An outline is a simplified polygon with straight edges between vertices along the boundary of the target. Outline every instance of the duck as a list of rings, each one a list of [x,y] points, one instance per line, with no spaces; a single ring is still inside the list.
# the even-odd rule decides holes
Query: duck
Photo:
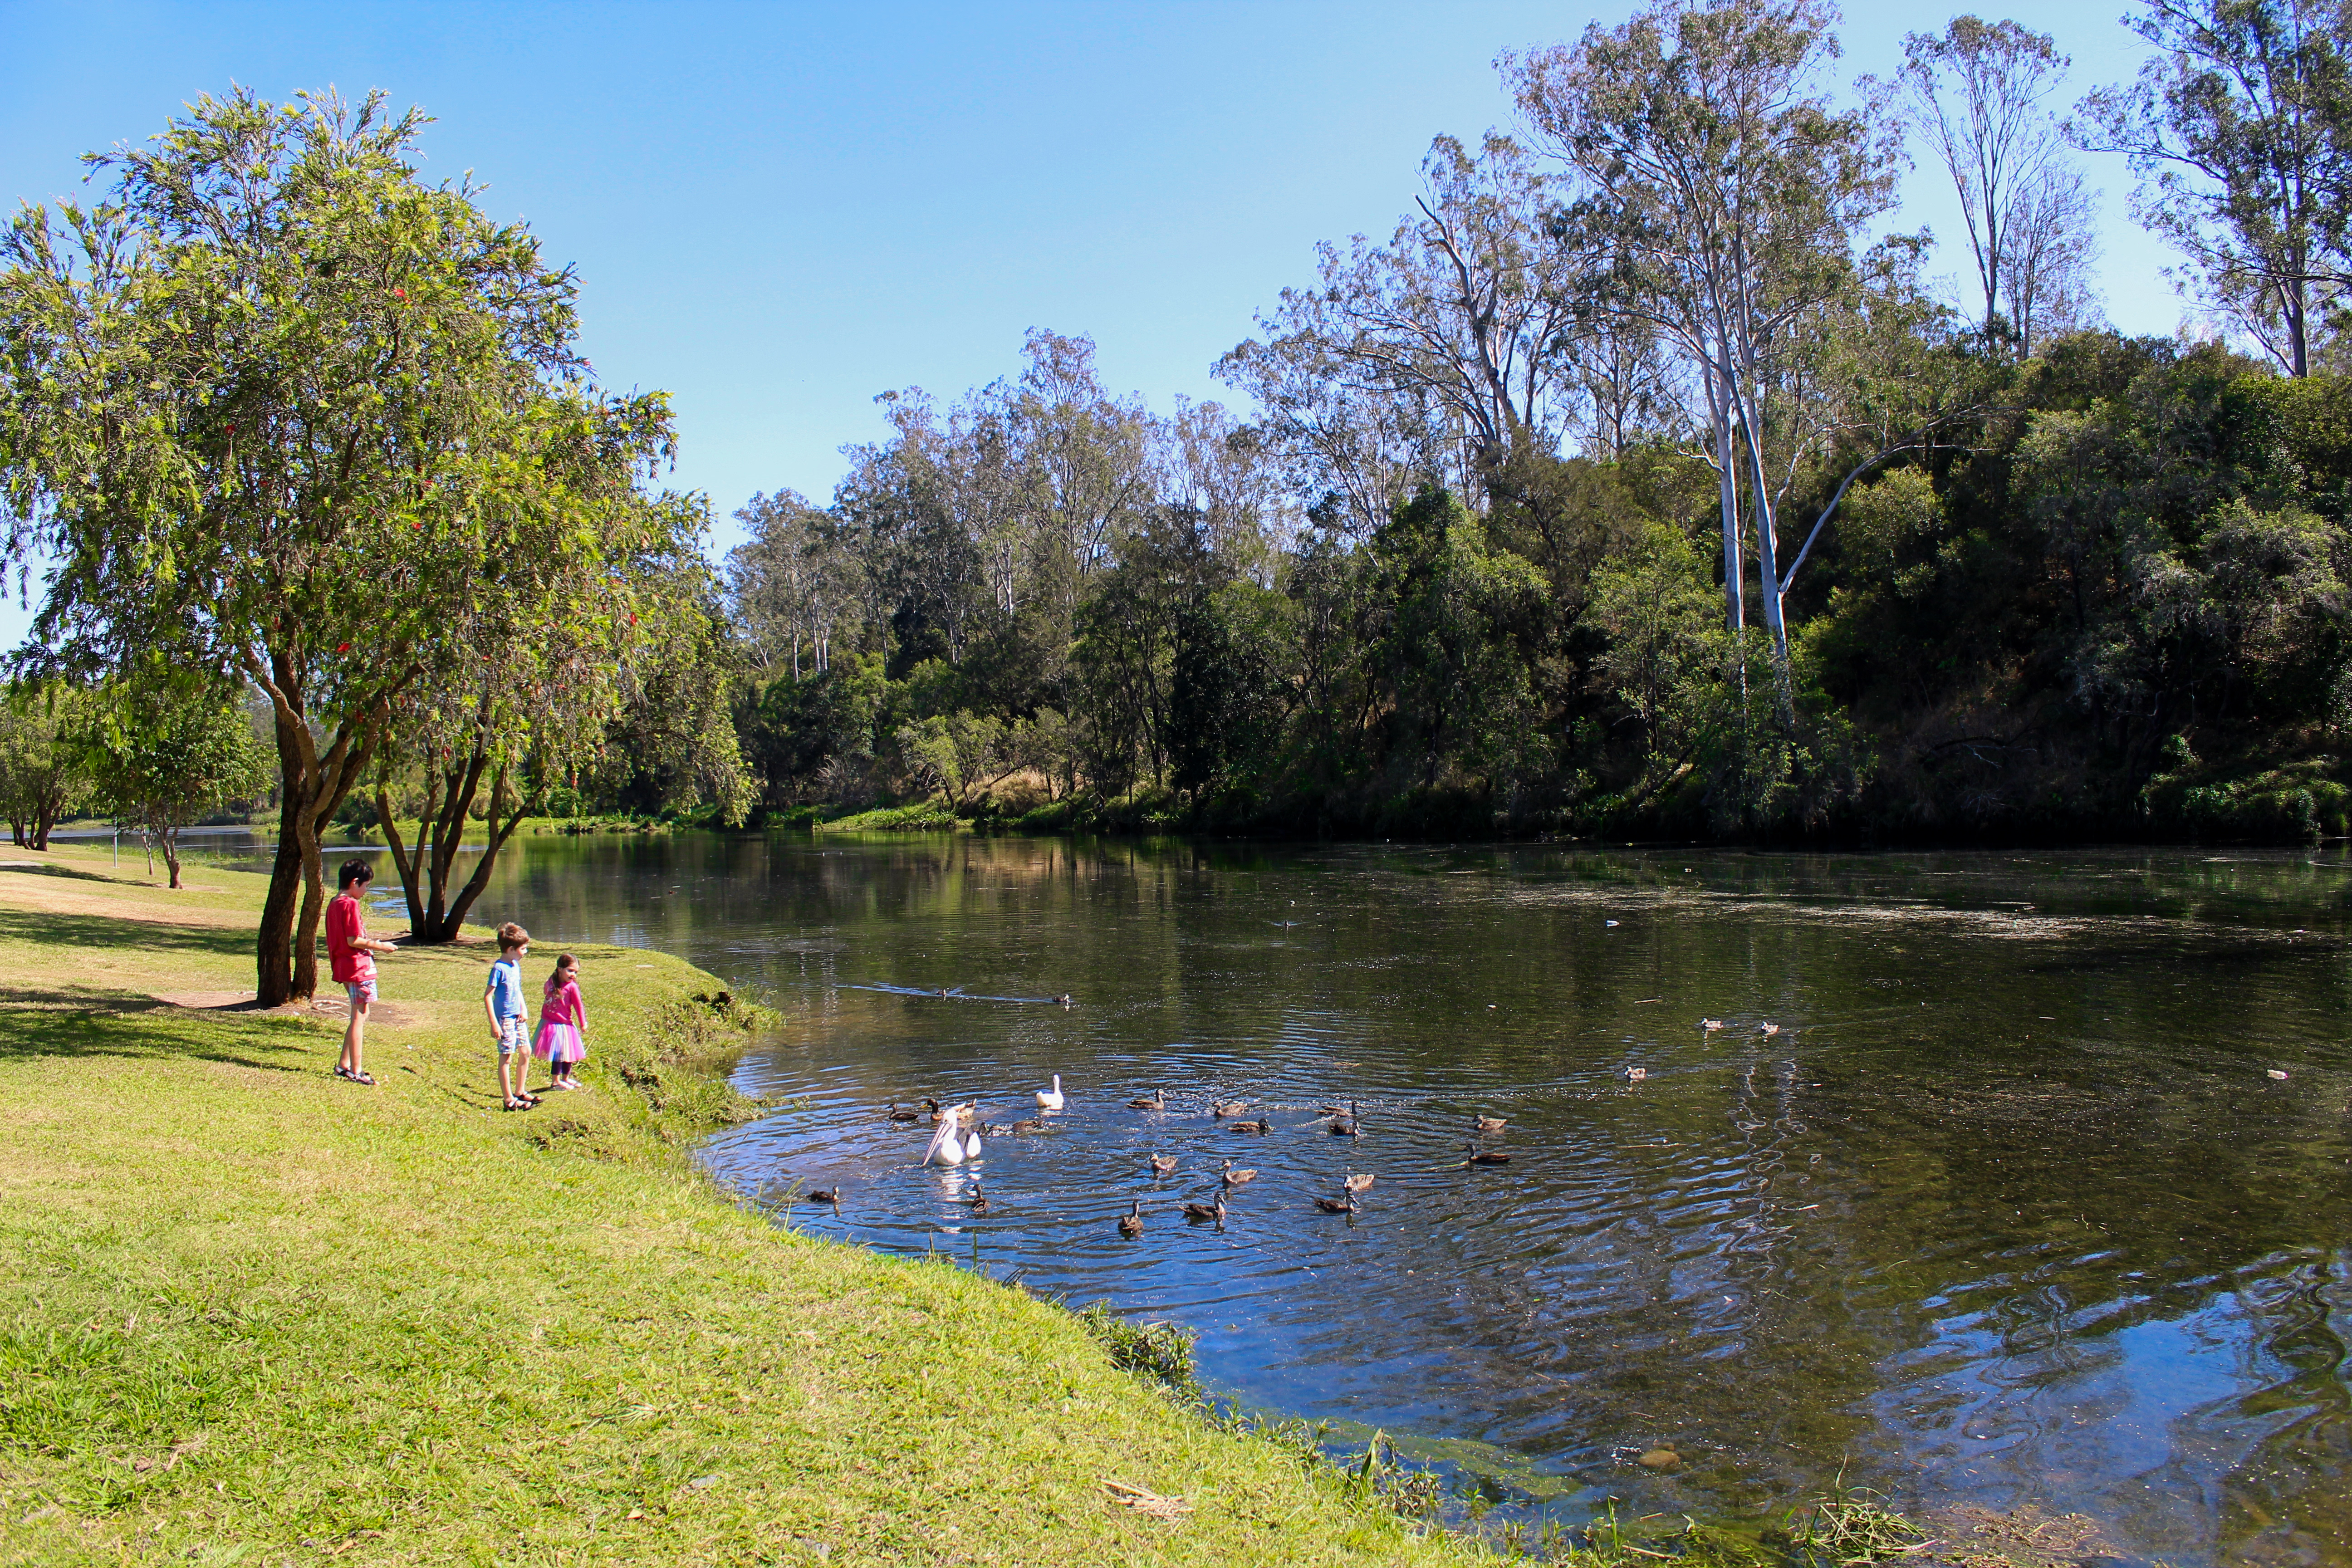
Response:
[[[1318,1195],[1314,1200],[1315,1205],[1324,1213],[1354,1215],[1360,1208],[1355,1194],[1350,1191],[1335,1197]]]
[[[1057,1073],[1053,1079],[1052,1089],[1036,1091],[1034,1097],[1036,1104],[1042,1109],[1048,1110],[1059,1110],[1065,1107],[1065,1097],[1061,1089],[1059,1078]]]
[[[1480,1114],[1474,1118],[1475,1129],[1479,1134],[1496,1134],[1504,1131],[1507,1124],[1507,1119]]]
[[[1722,1020],[1716,1018],[1702,1018],[1698,1023],[1704,1033],[1718,1032],[1725,1027]]]
[[[1173,1155],[1152,1154],[1149,1158],[1154,1177],[1162,1177],[1175,1173],[1178,1164],[1178,1157]]]
[[[1213,1118],[1234,1118],[1243,1116],[1248,1109],[1247,1102],[1241,1100],[1220,1100],[1212,1102],[1210,1111]]]
[[[1645,1080],[1649,1075],[1647,1068],[1636,1066],[1626,1068],[1626,1076],[1629,1081],[1638,1082]]]
[[[1129,1215],[1118,1217],[1118,1227],[1122,1235],[1130,1237],[1139,1236],[1145,1229],[1139,1199],[1132,1204]]]
[[[944,1112],[940,1104],[936,1099],[926,1097],[921,1102],[928,1111],[930,1121],[936,1124],[942,1119]]]
[[[1228,1188],[1248,1183],[1255,1177],[1258,1173],[1255,1169],[1234,1170],[1231,1158],[1223,1161],[1222,1181],[1223,1185]]]
[[[1220,1225],[1223,1223],[1226,1208],[1221,1190],[1211,1204],[1187,1202],[1181,1206],[1188,1221],[1202,1222],[1213,1221]]]
[[[1059,1005],[1066,1010],[1074,1005],[1074,998],[1068,994],[1063,994],[1053,999]]]
[[[809,1202],[824,1205],[838,1205],[845,1195],[845,1190],[838,1185],[831,1189],[814,1189],[805,1194]]]
[[[1335,1114],[1326,1129],[1329,1134],[1335,1136],[1357,1136],[1360,1127],[1356,1113],[1356,1102],[1350,1100],[1346,1114]]]
[[[1760,1032],[1767,1037],[1777,1036],[1781,1030],[1781,1026],[1776,1023],[1767,1021],[1760,1026]]]
[[[982,1184],[977,1177],[973,1184],[972,1194],[969,1201],[970,1212],[976,1216],[983,1215],[990,1210],[990,1202],[982,1190]]]
[[[1009,1131],[1016,1135],[1026,1135],[1038,1133],[1044,1131],[1045,1125],[1041,1119],[1023,1119],[1010,1124]]]
[[[1469,1152],[1464,1163],[1465,1167],[1485,1164],[1488,1165],[1507,1163],[1512,1156],[1507,1152],[1486,1150],[1475,1143],[1465,1145]]]
[[[1369,1189],[1374,1183],[1376,1178],[1371,1173],[1347,1174],[1343,1180],[1343,1186],[1349,1194],[1360,1194]]]
[[[890,1103],[887,1113],[888,1120],[895,1123],[911,1122],[917,1121],[920,1113],[913,1109],[902,1109],[895,1102]]]
[[[1237,1132],[1262,1135],[1271,1131],[1271,1122],[1265,1120],[1249,1121],[1245,1120],[1230,1123],[1230,1130]]]
[[[1138,1110],[1158,1112],[1165,1110],[1165,1090],[1157,1089],[1151,1096],[1139,1096],[1129,1100],[1128,1108]]]

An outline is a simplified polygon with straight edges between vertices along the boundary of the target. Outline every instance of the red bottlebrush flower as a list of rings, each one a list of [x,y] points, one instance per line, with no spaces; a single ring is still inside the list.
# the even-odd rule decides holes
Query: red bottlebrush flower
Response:
[[[420,521],[412,521],[412,529],[421,531],[424,523]]]
[[[237,431],[238,426],[233,422],[226,425],[226,433],[233,437]]]
[[[638,624],[638,616],[633,612],[629,616],[629,621],[632,626]]]
[[[354,644],[345,642],[339,645],[336,649],[338,655],[351,650]]]
[[[392,291],[394,298],[404,300],[406,297],[404,289],[395,287]]]

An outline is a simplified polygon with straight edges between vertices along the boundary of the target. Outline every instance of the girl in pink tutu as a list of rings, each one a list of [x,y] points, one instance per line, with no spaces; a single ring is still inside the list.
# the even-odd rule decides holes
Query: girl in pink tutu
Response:
[[[535,1055],[551,1065],[551,1089],[567,1090],[581,1088],[573,1072],[577,1063],[584,1058],[584,1004],[578,984],[579,963],[573,954],[562,953],[544,985],[541,1018],[533,1047]]]

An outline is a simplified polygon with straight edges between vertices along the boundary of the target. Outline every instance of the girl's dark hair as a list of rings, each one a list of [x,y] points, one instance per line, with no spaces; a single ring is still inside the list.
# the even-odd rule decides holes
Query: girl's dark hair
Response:
[[[554,970],[558,974],[578,968],[578,961],[574,955],[567,952],[559,955],[555,962]]]
[[[353,858],[343,862],[339,871],[339,888],[350,888],[354,882],[363,884],[372,882],[373,876],[373,867],[365,859]]]

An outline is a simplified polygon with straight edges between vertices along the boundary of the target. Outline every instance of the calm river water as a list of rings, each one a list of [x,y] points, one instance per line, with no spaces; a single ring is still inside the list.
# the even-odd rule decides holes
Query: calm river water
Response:
[[[743,1061],[740,1087],[787,1104],[706,1148],[719,1178],[780,1208],[797,1186],[847,1185],[840,1212],[790,1206],[791,1225],[903,1255],[929,1252],[1198,1331],[1203,1379],[1243,1405],[1385,1432],[1580,1521],[1605,1496],[1669,1513],[1755,1513],[1846,1475],[1918,1505],[2041,1506],[2094,1515],[2120,1556],[2171,1562],[2352,1564],[2352,863],[2337,851],[1788,856],[1726,852],[775,837],[530,839],[477,918],[523,918],[542,942],[609,940],[678,952],[782,1009],[786,1026]],[[1069,1101],[1045,1133],[988,1142],[985,1219],[965,1210],[973,1175],[919,1165],[928,1127],[889,1123],[887,1102],[975,1098],[1006,1123],[1058,1072]],[[1234,1194],[1223,1231],[1181,1219],[1228,1156],[1260,1173]],[[1507,1166],[1462,1167],[1475,1113],[1507,1117]],[[1354,1221],[1312,1207],[1349,1170],[1377,1176]],[[1244,1100],[1273,1132],[1239,1135],[1205,1112],[1212,1098]],[[1361,1139],[1328,1136],[1318,1107],[1356,1104]],[[1139,1195],[1149,1228],[1127,1241],[1113,1222]],[[1634,1462],[1664,1444],[1682,1458],[1667,1474]],[[1164,1088],[1165,1113],[1130,1111],[1129,1099]],[[1178,1157],[1174,1178],[1150,1179],[1151,1152]]]

